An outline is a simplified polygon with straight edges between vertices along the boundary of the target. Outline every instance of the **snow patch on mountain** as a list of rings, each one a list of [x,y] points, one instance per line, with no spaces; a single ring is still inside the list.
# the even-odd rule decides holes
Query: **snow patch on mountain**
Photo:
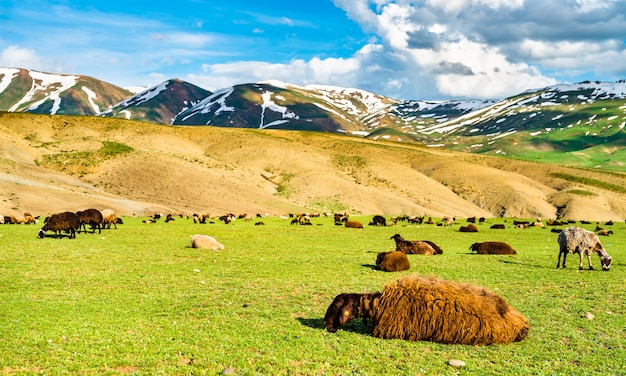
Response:
[[[0,77],[0,93],[2,93],[10,84],[15,76],[19,73],[20,69],[10,68],[0,68],[0,76],[4,77]]]
[[[94,101],[97,97],[96,93],[84,86],[83,85],[82,89],[87,95],[88,100],[91,106],[95,112],[96,114],[100,112],[99,107]]]
[[[287,107],[281,106],[272,101],[272,95],[273,93],[269,91],[265,91],[262,95],[263,102],[261,106],[262,107],[259,127],[261,129],[282,124],[288,122],[288,120],[278,120],[264,125],[265,110],[270,110],[282,114],[283,119],[298,119],[299,117],[294,113],[288,111]]]
[[[42,104],[48,100],[52,100],[53,104],[49,114],[54,115],[59,111],[61,103],[60,93],[76,85],[76,83],[79,77],[71,75],[60,75],[45,73],[34,71],[29,71],[29,74],[33,80],[31,88],[24,97],[13,106],[9,111],[15,111],[19,106],[32,100],[38,93],[47,93],[47,96],[28,107],[29,111],[35,110]]]

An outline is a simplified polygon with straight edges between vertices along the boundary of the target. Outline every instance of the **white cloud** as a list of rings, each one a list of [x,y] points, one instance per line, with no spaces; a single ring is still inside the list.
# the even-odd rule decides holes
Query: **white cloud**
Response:
[[[4,49],[0,54],[0,67],[5,67],[26,68],[36,70],[41,70],[44,66],[42,59],[38,57],[35,51],[31,49],[21,48],[18,46],[13,45]]]
[[[558,81],[540,70],[545,69],[563,75],[605,71],[603,75],[615,76],[626,70],[624,38],[626,27],[622,17],[626,3],[622,0],[454,0],[442,1],[436,0],[412,1],[334,0],[335,5],[345,10],[350,18],[359,24],[364,31],[376,34],[384,51],[376,56],[395,57],[394,73],[383,87],[392,87],[405,98],[421,98],[430,93],[445,97],[500,98],[528,89],[554,84]]]

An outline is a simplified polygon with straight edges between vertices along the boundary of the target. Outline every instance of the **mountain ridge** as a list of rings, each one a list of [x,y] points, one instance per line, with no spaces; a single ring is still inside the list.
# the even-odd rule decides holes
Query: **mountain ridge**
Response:
[[[179,79],[168,80],[133,95],[121,88],[114,90],[115,98],[91,89],[85,84],[77,84],[77,80],[88,81],[93,88],[95,79],[69,75],[46,75],[39,72],[3,68],[0,72],[0,110],[73,115],[93,115],[100,108],[99,116],[123,118],[176,126],[200,126],[207,125],[232,128],[275,129],[299,130],[338,133],[380,140],[419,144],[478,154],[504,155],[513,158],[563,163],[581,167],[622,171],[626,164],[626,152],[622,151],[625,137],[626,111],[626,80],[609,83],[588,81],[575,84],[561,84],[523,92],[510,98],[488,101],[478,100],[448,101],[402,100],[386,97],[360,89],[321,85],[295,85],[274,80],[236,85],[211,92]],[[14,84],[15,71],[19,71],[19,77],[33,76],[31,86]]]

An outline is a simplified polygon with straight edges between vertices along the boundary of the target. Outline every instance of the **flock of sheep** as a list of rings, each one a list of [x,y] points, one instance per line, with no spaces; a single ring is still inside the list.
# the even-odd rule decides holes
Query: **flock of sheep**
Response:
[[[93,234],[97,229],[99,234],[103,228],[109,228],[113,225],[116,229],[118,224],[122,223],[121,219],[117,217],[116,213],[111,209],[105,209],[101,211],[97,209],[90,208],[85,210],[74,212],[67,211],[53,214],[45,218],[43,227],[38,231],[38,237],[42,238],[46,237],[46,233],[49,231],[53,233],[52,237],[61,238],[64,232],[71,239],[75,238],[77,233],[82,231],[87,232],[86,226],[89,225]],[[24,213],[24,219],[22,220],[12,216],[0,216],[1,220],[0,223],[9,223],[16,224],[20,223],[29,224],[34,224],[38,223],[38,219],[29,213]]]
[[[382,292],[366,293],[342,293],[336,296],[326,311],[323,324],[328,331],[335,332],[349,321],[356,318],[362,318],[365,324],[370,319],[372,333],[375,337],[414,340],[425,340],[449,344],[483,345],[500,344],[523,340],[529,332],[528,320],[502,298],[492,292],[481,287],[447,281],[432,277],[420,277],[412,275],[398,279],[385,287]],[[88,224],[93,232],[122,223],[112,210],[87,209],[83,211],[56,213],[46,218],[38,236],[43,238],[49,230],[58,238],[63,231],[73,238],[82,230],[86,233]],[[568,227],[558,234],[559,251],[557,268],[561,267],[561,255],[564,269],[567,253],[579,254],[579,269],[583,270],[583,259],[587,256],[589,269],[592,269],[591,254],[599,255],[603,271],[609,271],[612,260],[595,233],[579,227]],[[376,259],[377,269],[388,272],[396,272],[410,269],[410,262],[406,254],[429,255],[442,255],[444,250],[430,240],[405,240],[399,233],[391,237],[396,245],[395,251],[378,253]],[[479,254],[502,254],[513,255],[517,253],[508,243],[492,241],[472,244],[470,250]],[[198,234],[191,237],[190,247],[218,250],[223,250],[224,246],[211,236]],[[335,222],[346,227],[363,228],[360,222],[336,216]],[[369,225],[386,226],[387,222],[383,216],[375,216]],[[310,223],[307,218],[299,217],[293,223],[301,224]]]
[[[448,344],[483,345],[502,344],[524,340],[529,332],[528,320],[499,296],[481,287],[447,281],[432,277],[421,277],[413,275],[399,279],[384,287],[383,292],[365,293],[343,293],[336,296],[328,308],[324,318],[325,329],[333,333],[354,318],[362,318],[365,325],[370,319],[372,335],[381,338],[393,338],[409,340],[425,340]],[[561,267],[560,260],[563,254],[563,268],[565,268],[565,256],[569,253],[580,255],[579,269],[583,270],[583,258],[587,256],[589,269],[593,269],[591,262],[591,254],[599,255],[603,271],[609,271],[612,260],[595,233],[579,227],[570,226],[558,234],[559,252],[557,268]],[[406,254],[435,255],[443,254],[443,250],[435,244],[426,240],[405,240],[399,233],[391,237],[396,243],[396,251],[377,253],[376,264],[381,271],[394,272],[410,269],[410,262]],[[504,242],[491,241],[471,244],[470,250],[479,254],[517,254],[516,250]]]

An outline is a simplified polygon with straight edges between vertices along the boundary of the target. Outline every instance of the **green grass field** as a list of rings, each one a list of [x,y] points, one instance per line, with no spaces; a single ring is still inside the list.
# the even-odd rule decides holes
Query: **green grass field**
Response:
[[[37,238],[38,225],[1,225],[0,236],[0,374],[59,374],[216,375],[228,368],[241,375],[381,375],[385,374],[436,375],[626,375],[626,223],[612,225],[615,235],[600,238],[614,261],[610,272],[601,272],[598,256],[592,259],[596,270],[577,270],[578,256],[568,256],[568,269],[557,271],[558,237],[547,228],[514,229],[509,218],[506,231],[488,229],[492,223],[504,223],[503,219],[488,220],[476,233],[458,233],[461,222],[450,228],[401,224],[394,227],[369,227],[354,229],[334,226],[331,218],[312,218],[313,226],[300,226],[275,218],[263,218],[264,226],[241,220],[226,225],[221,222],[202,225],[180,218],[171,223],[144,224],[141,218],[124,218],[125,224],[99,234],[78,234],[76,239]],[[481,285],[499,294],[528,318],[532,329],[525,341],[504,345],[480,347],[380,339],[370,336],[359,318],[333,334],[323,330],[323,316],[334,296],[340,293],[378,291],[395,278],[412,273],[434,275],[452,281]],[[412,270],[400,273],[386,273],[372,270],[377,252],[393,250],[395,246],[390,237],[397,232],[407,239],[430,239],[443,248],[443,256],[409,256]],[[488,256],[470,254],[468,247],[475,241],[504,240],[518,250],[517,256]],[[190,236],[197,233],[212,235],[227,247],[222,252],[189,248]],[[453,358],[466,362],[465,368],[453,368],[446,363]],[[593,320],[583,317],[588,311],[595,316]],[[366,224],[371,217],[355,217]],[[582,226],[592,230],[596,224]]]

